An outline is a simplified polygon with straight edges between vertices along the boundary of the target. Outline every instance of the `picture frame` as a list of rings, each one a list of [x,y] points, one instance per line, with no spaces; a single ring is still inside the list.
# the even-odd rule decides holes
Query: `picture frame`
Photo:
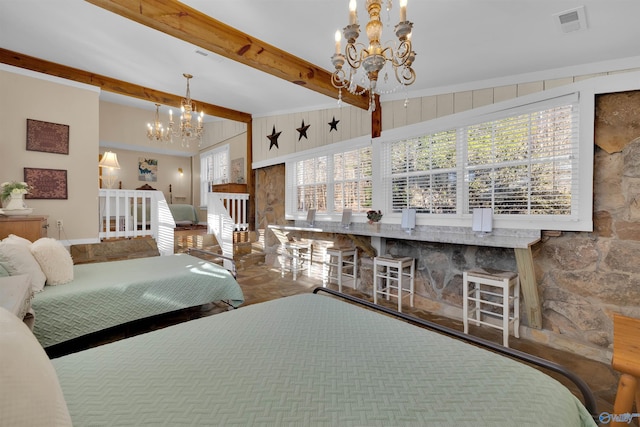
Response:
[[[139,157],[138,162],[138,181],[153,182],[157,182],[158,164],[158,160],[150,158]]]
[[[69,155],[69,125],[46,122],[32,119],[27,119],[27,124],[26,149],[29,151],[36,151]]]
[[[25,195],[25,199],[68,199],[67,182],[67,170],[53,169],[30,168],[24,167],[24,181],[32,188],[29,193]]]

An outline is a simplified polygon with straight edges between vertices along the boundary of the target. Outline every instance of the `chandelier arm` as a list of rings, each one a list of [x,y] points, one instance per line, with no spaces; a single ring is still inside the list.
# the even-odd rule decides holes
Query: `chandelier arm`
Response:
[[[401,83],[402,85],[407,86],[413,84],[416,78],[415,71],[410,67],[398,67],[394,68],[395,74],[397,81]]]
[[[350,67],[354,69],[358,69],[362,64],[363,59],[368,53],[367,49],[363,44],[359,43],[348,43],[345,49],[345,57]],[[361,49],[358,53],[358,46]]]
[[[394,67],[401,67],[406,65],[408,61],[411,56],[412,48],[410,41],[402,41],[390,59]]]

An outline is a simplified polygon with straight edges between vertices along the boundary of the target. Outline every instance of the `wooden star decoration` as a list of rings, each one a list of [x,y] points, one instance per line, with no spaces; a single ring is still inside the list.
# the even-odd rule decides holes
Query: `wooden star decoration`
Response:
[[[267,135],[267,137],[270,141],[270,145],[269,150],[274,146],[279,149],[278,142],[278,138],[282,132],[276,132],[274,124],[273,129],[271,135]]]
[[[337,132],[337,125],[340,121],[341,120],[336,120],[334,115],[332,122],[327,123],[330,125],[330,133],[332,130],[336,130]]]
[[[299,138],[298,140],[299,142],[304,135],[305,139],[308,139],[307,135],[307,131],[310,126],[311,125],[305,125],[304,118],[302,121],[301,127],[300,127],[296,129],[299,133]]]

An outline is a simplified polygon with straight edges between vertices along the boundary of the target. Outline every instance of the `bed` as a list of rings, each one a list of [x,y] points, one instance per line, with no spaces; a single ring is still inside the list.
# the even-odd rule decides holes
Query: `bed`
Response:
[[[193,205],[187,204],[169,204],[168,206],[177,227],[197,225],[199,222],[197,209]],[[142,223],[143,216],[146,223],[149,224],[151,220],[151,215],[150,211],[151,207],[151,203],[147,203],[145,207],[145,211],[143,215],[143,206],[140,204],[137,205],[137,215],[136,219],[138,223]]]
[[[521,425],[594,426],[595,400],[583,381],[575,377],[589,410],[562,384],[538,370],[517,361],[455,339],[325,295],[302,294],[253,305],[195,320],[58,358],[51,361],[74,426],[99,425],[275,425],[392,426],[405,425],[508,426]],[[24,360],[30,374],[38,364]],[[28,403],[44,408],[44,403],[30,399]],[[16,368],[10,375],[21,375]],[[6,362],[0,361],[3,370]]]
[[[196,225],[199,223],[198,214],[197,210],[193,205],[187,204],[169,204],[169,208],[177,227]]]
[[[73,265],[73,281],[58,286],[45,286],[43,291],[35,294],[31,304],[36,313],[34,333],[43,347],[49,347],[81,336],[136,320],[216,301],[225,301],[237,308],[244,300],[242,290],[230,272],[216,264],[185,254],[175,254],[168,256],[161,256],[77,265]]]

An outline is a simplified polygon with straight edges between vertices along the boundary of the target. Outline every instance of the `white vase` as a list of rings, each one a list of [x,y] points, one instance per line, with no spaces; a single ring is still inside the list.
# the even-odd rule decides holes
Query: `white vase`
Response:
[[[20,210],[25,209],[24,196],[24,194],[11,194],[9,200],[7,204],[4,208],[6,210]]]

